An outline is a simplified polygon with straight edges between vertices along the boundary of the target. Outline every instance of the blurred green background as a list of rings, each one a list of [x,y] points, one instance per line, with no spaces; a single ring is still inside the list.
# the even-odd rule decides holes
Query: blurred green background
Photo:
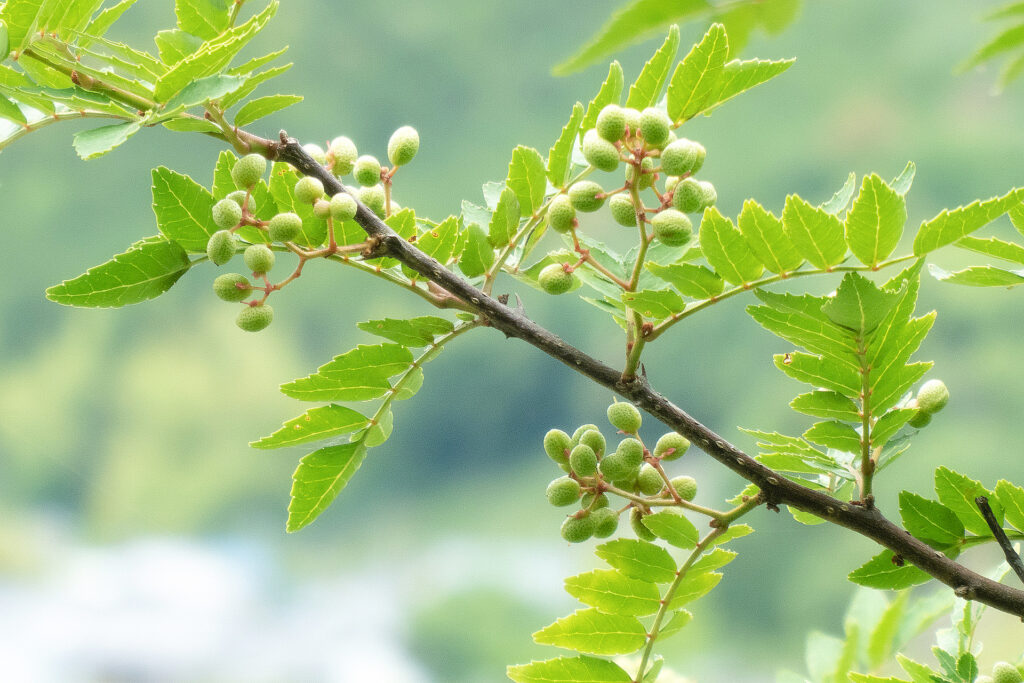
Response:
[[[35,133],[0,156],[0,203],[6,256],[0,277],[0,659],[10,680],[350,680],[475,682],[502,680],[505,664],[553,655],[528,634],[573,609],[560,578],[596,564],[588,545],[569,547],[557,536],[562,512],[545,505],[543,488],[556,473],[539,446],[546,429],[601,421],[610,397],[527,346],[487,330],[467,336],[429,365],[423,391],[396,409],[395,434],[371,455],[336,503],[313,527],[290,537],[283,532],[291,473],[303,450],[256,452],[245,445],[306,408],[276,393],[276,386],[369,339],[354,324],[372,317],[430,314],[419,300],[339,268],[311,268],[275,302],[277,323],[257,336],[236,330],[233,310],[210,295],[213,270],[202,266],[156,302],[117,311],[68,309],[46,301],[42,291],[157,231],[150,206],[149,169],[160,163],[209,183],[219,145],[204,138],[147,129],[115,153],[84,164],[70,148],[71,123]],[[799,58],[788,73],[685,128],[709,150],[703,177],[715,183],[723,212],[734,216],[748,196],[779,213],[788,192],[818,202],[832,195],[851,171],[893,177],[912,159],[919,169],[909,200],[908,232],[940,210],[1024,185],[1024,86],[993,96],[994,71],[952,76],[952,68],[992,33],[978,18],[994,3],[832,0],[806,3],[795,23],[778,37],[754,36],[745,56]],[[605,75],[604,64],[568,78],[553,78],[549,70],[602,24],[619,1],[485,3],[454,0],[446,3],[286,3],[255,49],[291,44],[292,71],[277,81],[278,91],[304,94],[305,102],[255,127],[270,137],[281,127],[308,142],[349,134],[362,151],[381,155],[392,129],[408,122],[422,134],[421,152],[395,185],[397,201],[435,219],[457,211],[462,198],[480,202],[480,183],[504,178],[511,149],[523,143],[547,152],[577,99],[588,101]],[[759,512],[749,519],[759,532],[735,545],[741,554],[712,598],[696,605],[696,622],[663,650],[676,670],[701,681],[766,681],[780,668],[800,669],[806,630],[838,631],[852,589],[844,575],[875,552],[869,543],[836,528],[798,526],[788,515]],[[878,486],[882,508],[894,512],[898,487],[928,494],[933,467],[944,463],[992,485],[998,477],[1024,482],[1020,344],[1024,328],[1020,291],[956,289],[927,278],[920,310],[940,309],[938,321],[918,357],[932,359],[954,395],[948,410],[916,439],[912,451]],[[786,405],[802,388],[773,369],[770,354],[788,349],[742,313],[749,300],[733,299],[701,315],[650,349],[645,365],[657,388],[741,447],[753,446],[737,425],[800,432],[808,425]],[[504,280],[497,289],[522,295],[528,314],[590,352],[618,362],[620,332],[596,310]],[[739,480],[696,452],[678,465],[701,482],[700,502],[715,505],[741,488]],[[114,33],[137,44],[174,21],[171,0],[150,0],[133,9]],[[1024,636],[1021,624],[994,616],[986,625],[986,659],[1010,658]],[[655,39],[618,55],[630,81],[659,41]],[[998,556],[982,549],[967,561],[987,568]],[[683,46],[697,40],[705,26],[683,27]],[[616,228],[595,221],[592,232],[603,239]],[[943,266],[959,266],[956,255],[941,254]],[[836,283],[810,282],[821,293]]]

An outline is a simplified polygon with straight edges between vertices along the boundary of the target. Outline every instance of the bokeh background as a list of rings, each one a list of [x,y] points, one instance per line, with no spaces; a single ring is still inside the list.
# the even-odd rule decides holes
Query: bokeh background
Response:
[[[360,319],[430,313],[419,300],[338,268],[311,268],[275,302],[277,322],[258,336],[238,331],[233,310],[210,295],[211,268],[197,268],[160,300],[122,310],[71,310],[46,301],[42,291],[154,233],[148,170],[160,163],[208,182],[219,147],[214,141],[147,129],[115,153],[84,164],[70,148],[71,123],[35,133],[0,156],[0,223],[5,251],[0,284],[0,678],[16,681],[332,680],[406,683],[500,681],[506,664],[554,655],[531,642],[530,633],[574,608],[560,579],[597,564],[587,545],[568,547],[557,535],[562,513],[543,502],[544,486],[557,474],[539,446],[546,429],[601,421],[610,397],[524,345],[487,330],[459,341],[427,367],[427,382],[415,399],[397,406],[395,435],[371,455],[332,508],[312,527],[294,536],[283,533],[291,473],[303,450],[254,451],[246,445],[306,408],[276,393],[276,386],[371,338],[354,328]],[[1024,185],[1024,85],[994,96],[995,71],[953,75],[951,69],[994,30],[979,20],[993,2],[815,0],[781,36],[754,35],[746,56],[799,58],[789,73],[686,126],[710,150],[703,175],[717,186],[722,211],[734,216],[748,196],[779,212],[788,192],[822,202],[854,171],[893,177],[912,159],[919,169],[909,200],[908,232],[940,210]],[[392,129],[413,123],[424,140],[418,159],[400,175],[396,199],[431,217],[456,212],[463,197],[480,202],[480,183],[504,178],[510,151],[520,142],[547,152],[577,99],[588,101],[605,75],[604,64],[563,79],[549,71],[604,22],[619,0],[572,2],[321,3],[291,0],[254,49],[291,45],[292,71],[277,81],[278,91],[305,94],[306,102],[256,126],[270,136],[281,127],[308,142],[349,134],[363,151],[382,155]],[[701,681],[768,681],[781,669],[803,670],[804,637],[810,628],[839,633],[852,588],[844,575],[875,552],[869,543],[833,527],[802,528],[788,516],[758,512],[749,519],[759,533],[734,544],[741,554],[712,598],[695,605],[696,621],[663,650],[678,671]],[[939,320],[921,352],[951,388],[953,400],[879,486],[881,506],[893,512],[898,487],[929,493],[932,469],[942,462],[992,485],[999,476],[1024,482],[1021,291],[958,289],[926,278],[920,309],[940,308]],[[796,434],[808,425],[786,405],[801,388],[772,368],[770,357],[785,348],[741,311],[750,300],[735,299],[710,310],[651,348],[646,365],[658,388],[742,447],[754,445],[736,427],[768,427]],[[618,360],[619,331],[599,311],[507,281],[500,287],[521,295],[530,315],[587,350]],[[714,505],[741,488],[739,480],[696,451],[678,465],[701,482],[700,501]],[[137,44],[174,21],[171,0],[150,0],[131,10],[115,33]],[[1018,655],[1022,624],[994,615],[985,625],[986,662]],[[617,54],[631,80],[660,39]],[[998,555],[980,549],[968,560],[985,569]],[[699,38],[705,26],[683,26],[683,46]],[[596,222],[592,231],[613,241],[614,227]],[[826,292],[834,283],[808,283]]]

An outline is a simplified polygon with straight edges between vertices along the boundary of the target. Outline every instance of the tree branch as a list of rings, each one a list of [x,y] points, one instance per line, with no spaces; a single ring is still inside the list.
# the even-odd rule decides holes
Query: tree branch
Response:
[[[1024,561],[1019,554],[1015,551],[1006,534],[993,513],[987,497],[983,496],[977,496],[975,501],[994,537],[1004,554],[1009,565],[1020,580],[1024,583]]]
[[[380,253],[396,259],[468,304],[493,327],[510,337],[521,339],[606,388],[629,400],[669,427],[691,440],[715,460],[759,487],[769,508],[787,505],[818,516],[832,523],[854,531],[880,544],[953,589],[959,597],[984,603],[1004,612],[1024,618],[1024,592],[981,576],[945,556],[885,518],[877,508],[854,505],[802,486],[766,467],[712,431],[651,388],[643,375],[624,380],[619,371],[577,349],[514,309],[485,294],[398,235],[359,200],[355,220],[379,246]],[[282,132],[280,142],[263,140],[253,148],[264,149],[268,158],[287,162],[304,174],[319,178],[329,195],[350,191],[325,168],[310,157],[297,141]]]

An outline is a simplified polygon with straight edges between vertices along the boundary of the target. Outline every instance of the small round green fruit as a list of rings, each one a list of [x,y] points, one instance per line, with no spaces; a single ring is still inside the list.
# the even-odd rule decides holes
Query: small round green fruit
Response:
[[[668,142],[671,125],[671,121],[666,113],[659,109],[652,107],[648,107],[641,112],[640,129],[646,143],[652,147],[659,148],[663,146]]]
[[[237,190],[228,194],[226,198],[236,203],[240,207],[242,207],[248,194],[247,190]]]
[[[365,186],[358,189],[357,194],[358,200],[364,204],[370,209],[379,217],[383,218],[385,216],[386,204],[386,195],[382,184],[378,184],[371,186]]]
[[[236,323],[239,328],[245,331],[252,332],[256,332],[264,329],[269,326],[273,319],[273,309],[267,304],[255,306],[245,306],[236,318]]]
[[[367,187],[374,186],[381,182],[381,167],[379,162],[374,156],[368,155],[362,155],[356,160],[353,170],[353,175],[356,181],[361,185]]]
[[[642,114],[640,111],[634,108],[629,107],[623,109],[625,121],[628,130],[627,132],[628,136],[635,137],[640,129]]]
[[[246,248],[243,255],[244,261],[246,265],[253,273],[260,274],[265,274],[271,270],[275,262],[275,257],[274,253],[270,248],[263,244],[254,244]]]
[[[579,444],[588,445],[594,452],[599,459],[604,453],[606,448],[606,440],[599,430],[591,429],[583,433],[578,441]]]
[[[611,197],[609,201],[609,209],[614,220],[620,225],[627,227],[636,227],[637,223],[636,209],[633,203],[631,196],[627,194],[616,194]]]
[[[234,236],[229,230],[220,230],[211,235],[207,244],[207,254],[210,261],[218,266],[225,264],[234,256],[236,249],[236,241]]]
[[[557,507],[563,507],[576,503],[580,496],[580,486],[577,481],[567,476],[563,476],[550,482],[546,490],[546,497],[551,504]]]
[[[642,494],[650,496],[654,495],[661,491],[664,486],[664,481],[658,471],[651,464],[644,464],[639,471],[637,479],[637,484]]]
[[[327,163],[327,156],[325,151],[320,145],[313,143],[308,143],[302,146],[302,148],[317,164],[324,165]]]
[[[599,184],[593,181],[583,180],[575,183],[568,191],[568,195],[574,208],[579,211],[584,212],[594,212],[600,209],[605,200],[605,191]]]
[[[569,458],[569,463],[572,470],[575,474],[581,477],[588,477],[596,474],[598,461],[595,451],[589,446],[581,443],[572,449]]]
[[[322,182],[318,179],[311,176],[304,176],[297,181],[294,188],[294,196],[299,203],[310,204],[323,197],[324,193],[324,187]]]
[[[240,205],[233,200],[225,198],[217,202],[212,209],[212,215],[214,222],[218,227],[226,229],[236,227],[242,219],[242,209]]]
[[[571,290],[575,285],[578,278],[574,273],[566,272],[562,264],[550,264],[541,270],[538,276],[538,282],[541,287],[546,293],[556,295],[565,293]]]
[[[688,243],[692,237],[692,224],[689,218],[683,213],[674,209],[664,209],[651,220],[654,237],[667,246],[682,246]]]
[[[268,225],[268,233],[271,240],[275,242],[288,242],[293,240],[302,230],[302,218],[293,212],[286,212],[275,215],[270,221]]]
[[[696,213],[701,211],[705,208],[704,203],[704,192],[699,181],[693,178],[685,178],[678,182],[675,186],[672,200],[672,204],[674,208],[684,213]]]
[[[608,497],[604,494],[596,494],[593,492],[588,492],[583,495],[580,501],[581,508],[595,510],[609,507],[609,502]]]
[[[574,431],[571,438],[572,438],[573,445],[580,443],[583,435],[588,431],[592,430],[599,431],[598,426],[589,423],[580,426]]]
[[[573,226],[576,215],[576,211],[569,196],[562,194],[558,194],[551,202],[548,208],[547,216],[549,225],[555,232],[562,233],[568,232]]]
[[[616,455],[623,458],[626,463],[629,467],[634,469],[639,468],[644,458],[644,449],[642,444],[638,439],[632,438],[626,438],[619,443],[616,450]]]
[[[313,212],[316,217],[322,219],[326,219],[330,214],[330,202],[320,197],[313,204]]]
[[[907,422],[907,424],[916,429],[922,429],[928,425],[932,420],[932,414],[919,409]]]
[[[566,432],[558,429],[552,429],[546,433],[543,441],[545,453],[554,461],[559,464],[567,464],[569,452],[574,445],[572,440]]]
[[[596,129],[590,129],[584,135],[582,145],[583,154],[586,160],[597,169],[604,171],[614,171],[620,163],[619,152],[615,145],[602,137]]]
[[[663,435],[657,442],[653,452],[654,456],[661,458],[664,461],[673,461],[683,456],[690,446],[690,441],[678,433],[671,432]]]
[[[245,190],[249,189],[257,183],[262,177],[266,171],[267,166],[267,162],[265,158],[258,154],[249,154],[238,160],[230,173],[237,188]]]
[[[941,380],[933,379],[926,382],[922,385],[917,394],[916,399],[918,404],[919,410],[929,414],[933,414],[941,410],[947,405],[950,395],[947,387]]]
[[[1004,661],[995,663],[992,671],[992,675],[994,683],[1020,683],[1024,682],[1024,677],[1018,669],[1013,665]]]
[[[335,176],[340,177],[345,175],[352,171],[358,156],[358,152],[355,143],[349,138],[345,136],[340,136],[332,140],[329,146],[328,153],[328,159],[333,161],[332,172]]]
[[[615,402],[607,408],[607,417],[612,426],[624,433],[631,434],[637,433],[642,423],[642,418],[638,409],[630,403],[622,402]]]
[[[238,302],[243,300],[248,297],[251,291],[251,283],[245,276],[235,273],[227,273],[219,276],[213,281],[213,289],[215,293],[220,299],[230,302]]]
[[[394,167],[405,165],[410,162],[415,156],[418,150],[420,143],[419,135],[415,128],[406,125],[399,128],[393,133],[389,140],[387,148],[388,159]]]
[[[571,543],[578,543],[586,541],[594,534],[595,528],[595,522],[591,514],[580,517],[569,516],[563,523],[561,527],[561,535],[563,539]]]
[[[643,521],[643,513],[639,508],[633,507],[630,512],[630,520],[631,526],[636,536],[642,540],[653,541],[656,539],[656,535],[647,528]]]
[[[672,486],[683,500],[688,501],[692,501],[695,497],[697,493],[697,482],[693,477],[687,476],[680,476],[670,479]]]
[[[706,153],[702,145],[684,138],[670,143],[663,150],[661,156],[661,166],[664,173],[670,176],[678,176],[695,173],[698,167],[698,158],[702,161]]]
[[[600,462],[599,469],[605,480],[616,482],[629,478],[635,468],[622,456],[617,453],[613,453],[604,457]]]
[[[333,219],[341,221],[351,220],[356,215],[358,207],[356,202],[350,195],[345,192],[339,192],[331,197],[330,204],[330,213]]]
[[[618,104],[607,104],[600,112],[596,120],[596,130],[600,137],[609,142],[613,143],[622,139],[625,134],[626,124],[626,117],[625,112]]]
[[[595,526],[593,536],[597,538],[606,538],[611,536],[617,530],[618,522],[618,512],[609,508],[602,508],[591,512],[590,516],[593,520]]]

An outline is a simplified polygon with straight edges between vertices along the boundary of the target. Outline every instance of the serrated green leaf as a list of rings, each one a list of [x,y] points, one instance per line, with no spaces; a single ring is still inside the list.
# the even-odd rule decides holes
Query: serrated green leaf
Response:
[[[971,267],[958,271],[950,272],[933,264],[928,264],[930,274],[940,281],[967,286],[982,287],[1013,287],[1024,283],[1024,275],[1016,271],[1007,270],[993,266],[979,266]]]
[[[743,208],[738,218],[738,226],[750,250],[771,272],[784,273],[795,270],[803,263],[803,259],[784,232],[782,222],[753,199],[749,199],[744,202]]]
[[[933,218],[921,224],[914,241],[914,254],[919,256],[956,241],[991,222],[1024,200],[1024,190],[1014,189],[1003,196],[983,201],[977,200],[969,205],[952,210],[944,210]]]
[[[911,160],[901,173],[889,183],[890,188],[902,196],[905,196],[911,187],[916,173],[916,166]]]
[[[83,32],[87,36],[103,36],[118,19],[132,6],[138,1],[136,0],[122,0],[122,1],[105,9],[97,15],[88,25]],[[82,40],[81,44],[87,44],[87,40]]]
[[[363,415],[347,407],[332,404],[311,409],[305,413],[284,423],[283,427],[272,434],[250,443],[252,448],[267,449],[279,448],[323,440],[331,437],[356,431],[364,427],[369,422]]]
[[[699,43],[693,47],[673,73],[668,89],[667,102],[667,109],[669,117],[678,124],[694,116],[709,106],[712,95],[718,90],[729,48],[725,29],[723,25],[717,23],[712,25]]]
[[[846,246],[843,233],[843,226],[837,217],[820,208],[811,206],[808,202],[795,195],[788,195],[782,217],[784,230],[801,256],[818,268],[826,269],[841,263],[846,253]]]
[[[10,49],[16,52],[20,52],[30,39],[42,2],[41,0],[7,0],[0,9],[0,21],[4,21],[8,31],[8,38]]]
[[[836,419],[847,422],[855,422],[860,420],[859,409],[852,399],[833,391],[817,390],[797,396],[790,404],[795,411],[815,417]]]
[[[1011,223],[1018,232],[1024,235],[1024,203],[1021,203],[1009,210],[1008,213]]]
[[[732,524],[724,533],[717,537],[712,542],[712,547],[724,544],[753,533],[754,529],[747,524]]]
[[[906,673],[911,676],[913,683],[935,683],[933,676],[939,676],[938,672],[907,657],[901,654],[897,654],[897,660]]]
[[[585,604],[596,608],[608,614],[635,616],[644,616],[656,613],[660,607],[660,592],[654,583],[631,578],[616,570],[594,570],[565,579],[565,588],[568,593]]]
[[[638,292],[622,292],[621,299],[624,304],[638,312],[643,316],[655,320],[663,320],[681,312],[686,309],[686,304],[677,293],[670,289],[646,290]]]
[[[489,241],[488,236],[479,225],[473,223],[466,230],[467,238],[466,243],[459,260],[459,268],[466,277],[473,278],[484,274],[493,264],[495,260],[494,250]]]
[[[499,248],[507,245],[518,229],[520,215],[523,208],[528,209],[529,205],[521,205],[516,191],[510,186],[504,188],[499,197],[497,204],[488,224],[488,239],[492,247]],[[510,183],[512,169],[510,164]]]
[[[179,132],[220,133],[220,128],[210,121],[204,119],[200,119],[189,117],[178,117],[162,121],[161,125],[169,130]]]
[[[933,367],[933,362],[920,362],[903,365],[895,362],[880,372],[871,374],[869,383],[872,397],[871,404],[872,411],[878,413],[883,412],[893,407],[909,389],[921,379],[927,371]],[[929,317],[929,325],[934,318]]]
[[[723,279],[706,267],[687,263],[682,264],[662,265],[647,261],[645,268],[659,278],[671,284],[681,293],[695,299],[705,299],[717,296],[722,293],[724,286]]]
[[[992,59],[1015,49],[1024,43],[1024,24],[1018,24],[1005,29],[980,48],[966,60],[956,67],[958,71],[965,71],[975,67],[984,62]]]
[[[825,421],[816,423],[803,434],[804,438],[813,443],[829,448],[851,453],[859,453],[861,448],[861,437],[852,427],[847,424],[836,421]]]
[[[534,661],[528,664],[507,667],[506,675],[517,683],[630,683],[632,679],[623,669],[613,662],[589,656],[579,656],[575,657],[563,657],[542,661]]]
[[[840,284],[835,296],[830,298],[823,305],[821,310],[835,323],[851,330],[861,336],[870,334],[898,303],[900,297],[898,293],[883,291],[868,279],[855,272],[847,272]]]
[[[769,60],[754,59],[745,61],[733,60],[724,65],[714,90],[703,107],[706,110],[716,107],[726,101],[775,77],[789,69],[795,61],[794,59],[778,60]]]
[[[831,198],[819,207],[830,214],[837,215],[847,207],[856,189],[856,174],[851,172],[843,186],[833,194]]]
[[[515,194],[521,214],[525,216],[533,215],[542,204],[546,190],[546,172],[544,161],[539,152],[532,148],[520,145],[515,148],[508,169],[507,185]]]
[[[175,12],[179,26],[182,30],[206,40],[216,37],[229,26],[229,15],[228,4],[221,0],[175,0]]]
[[[658,642],[662,642],[666,639],[679,632],[692,621],[693,615],[684,609],[673,611],[670,617],[659,629],[658,634]]]
[[[885,413],[876,423],[871,430],[871,443],[873,448],[877,448],[884,445],[891,438],[902,428],[904,424],[916,414],[916,410],[903,408],[891,410]]]
[[[857,347],[849,332],[830,321],[820,311],[788,309],[784,307],[784,303],[804,299],[817,301],[820,310],[821,300],[807,296],[780,295],[757,289],[756,294],[767,306],[749,306],[746,311],[758,323],[775,334],[814,353],[826,356],[854,367],[858,367],[855,358]]]
[[[425,254],[444,264],[448,264],[455,254],[456,245],[459,233],[459,219],[454,216],[449,216],[436,227],[428,230],[420,236],[416,243],[417,247]]]
[[[998,502],[1005,512],[1005,520],[1021,531],[1024,531],[1024,489],[1005,480],[1000,480],[995,487],[995,491]]]
[[[677,609],[704,596],[717,586],[724,575],[717,572],[703,572],[696,574],[688,574],[680,581],[674,594],[669,604],[669,609]]]
[[[953,510],[939,502],[928,499],[908,491],[901,491],[899,495],[900,512],[904,527],[916,538],[934,542],[941,546],[951,545],[962,540],[966,529]]]
[[[79,157],[85,160],[90,160],[108,153],[125,142],[139,130],[141,126],[139,122],[131,121],[89,129],[76,133],[73,140],[74,147]]]
[[[646,631],[641,623],[634,617],[620,615],[604,614],[595,608],[581,609],[571,615],[562,618],[532,635],[535,642],[569,649],[584,653],[605,655],[628,654],[639,650],[646,641]]]
[[[625,106],[642,110],[657,103],[664,87],[677,53],[679,44],[679,27],[674,25],[669,30],[668,36],[662,45],[645,65],[634,83],[630,87]]]
[[[363,444],[357,442],[325,447],[304,456],[294,474],[286,528],[289,533],[300,530],[312,522],[330,505],[361,465],[367,450]]]
[[[932,579],[928,574],[909,563],[899,566],[893,562],[893,551],[885,550],[860,567],[849,574],[848,580],[858,585],[879,589],[892,589],[899,590],[924,583]]]
[[[1002,523],[1003,511],[999,500],[979,482],[947,468],[941,466],[935,470],[935,490],[940,502],[954,512],[966,529],[981,537],[990,537],[992,533],[974,499],[982,495],[989,499],[990,506],[998,522]]]
[[[703,556],[688,569],[688,573],[695,574],[718,569],[728,564],[737,557],[738,553],[720,548],[716,548]]]
[[[597,546],[595,554],[628,577],[656,583],[667,583],[672,581],[676,574],[676,565],[671,556],[664,548],[645,541],[632,539],[617,539]]]
[[[833,359],[797,352],[786,354],[776,354],[773,358],[774,364],[787,375],[802,382],[818,387],[828,388],[848,396],[858,396],[861,386],[859,373],[848,364]]]
[[[583,119],[584,109],[582,103],[576,102],[569,120],[563,128],[560,135],[549,151],[547,166],[547,176],[553,186],[557,188],[563,188],[567,182],[571,165],[571,155]]]
[[[302,101],[304,97],[297,95],[269,95],[251,100],[241,107],[234,118],[234,125],[242,127]]]
[[[851,208],[846,215],[845,232],[846,241],[853,254],[864,264],[872,267],[876,266],[891,255],[902,235],[907,216],[903,195],[895,191],[876,174],[872,174],[863,178],[861,189]]]
[[[696,546],[700,538],[699,531],[685,516],[682,512],[674,509],[664,509],[658,512],[644,516],[643,523],[648,529],[660,538],[677,547],[685,549],[692,549]]]
[[[597,118],[601,110],[608,104],[619,103],[624,83],[624,76],[621,66],[618,61],[613,61],[609,66],[608,74],[594,98],[588,105],[579,130],[580,138],[586,131],[595,127]]]
[[[7,98],[6,96],[0,95],[0,118],[20,124],[26,124],[27,120],[24,114],[16,103]]]
[[[136,242],[125,252],[75,278],[46,289],[47,298],[57,303],[78,307],[111,308],[142,302],[156,297],[168,290],[192,265],[186,253],[179,245],[160,236],[155,236]]]
[[[209,237],[219,229],[213,221],[212,210],[215,200],[207,190],[189,177],[162,166],[152,170],[152,182],[153,209],[161,233],[178,244],[188,252],[205,252]]]
[[[388,318],[357,323],[357,328],[375,335],[380,336],[407,347],[416,348],[431,345],[437,337],[451,332],[455,328],[449,320],[433,316],[423,316],[410,319],[394,319]]]
[[[971,251],[984,254],[1019,264],[1024,265],[1024,247],[1017,244],[1004,241],[993,237],[984,239],[968,236],[954,242],[955,246]]]
[[[716,208],[710,207],[705,210],[699,229],[701,247],[705,258],[711,267],[725,280],[736,285],[741,285],[758,279],[764,271],[764,266],[750,249],[744,237],[728,218],[724,217]]]
[[[223,109],[228,109],[234,106],[246,98],[255,91],[258,87],[290,70],[293,65],[292,63],[282,65],[254,74],[244,74],[245,78],[244,84],[234,91],[223,97],[220,102]]]
[[[853,683],[911,683],[903,679],[893,676],[884,677],[873,675],[856,673],[852,672],[849,675],[849,680]]]
[[[372,346],[361,345],[336,357],[330,362],[320,367],[317,372],[305,378],[292,381],[281,386],[282,393],[293,398],[312,401],[362,401],[382,396],[392,390],[388,378],[408,369],[413,364],[413,357],[408,348],[395,344],[381,344]]]
[[[189,84],[167,102],[164,108],[168,111],[180,109],[186,109],[209,101],[218,99],[240,86],[245,81],[241,77],[219,74],[199,79]]]
[[[157,32],[154,38],[162,63],[172,66],[197,50],[203,43],[203,39],[178,29],[170,29]]]

